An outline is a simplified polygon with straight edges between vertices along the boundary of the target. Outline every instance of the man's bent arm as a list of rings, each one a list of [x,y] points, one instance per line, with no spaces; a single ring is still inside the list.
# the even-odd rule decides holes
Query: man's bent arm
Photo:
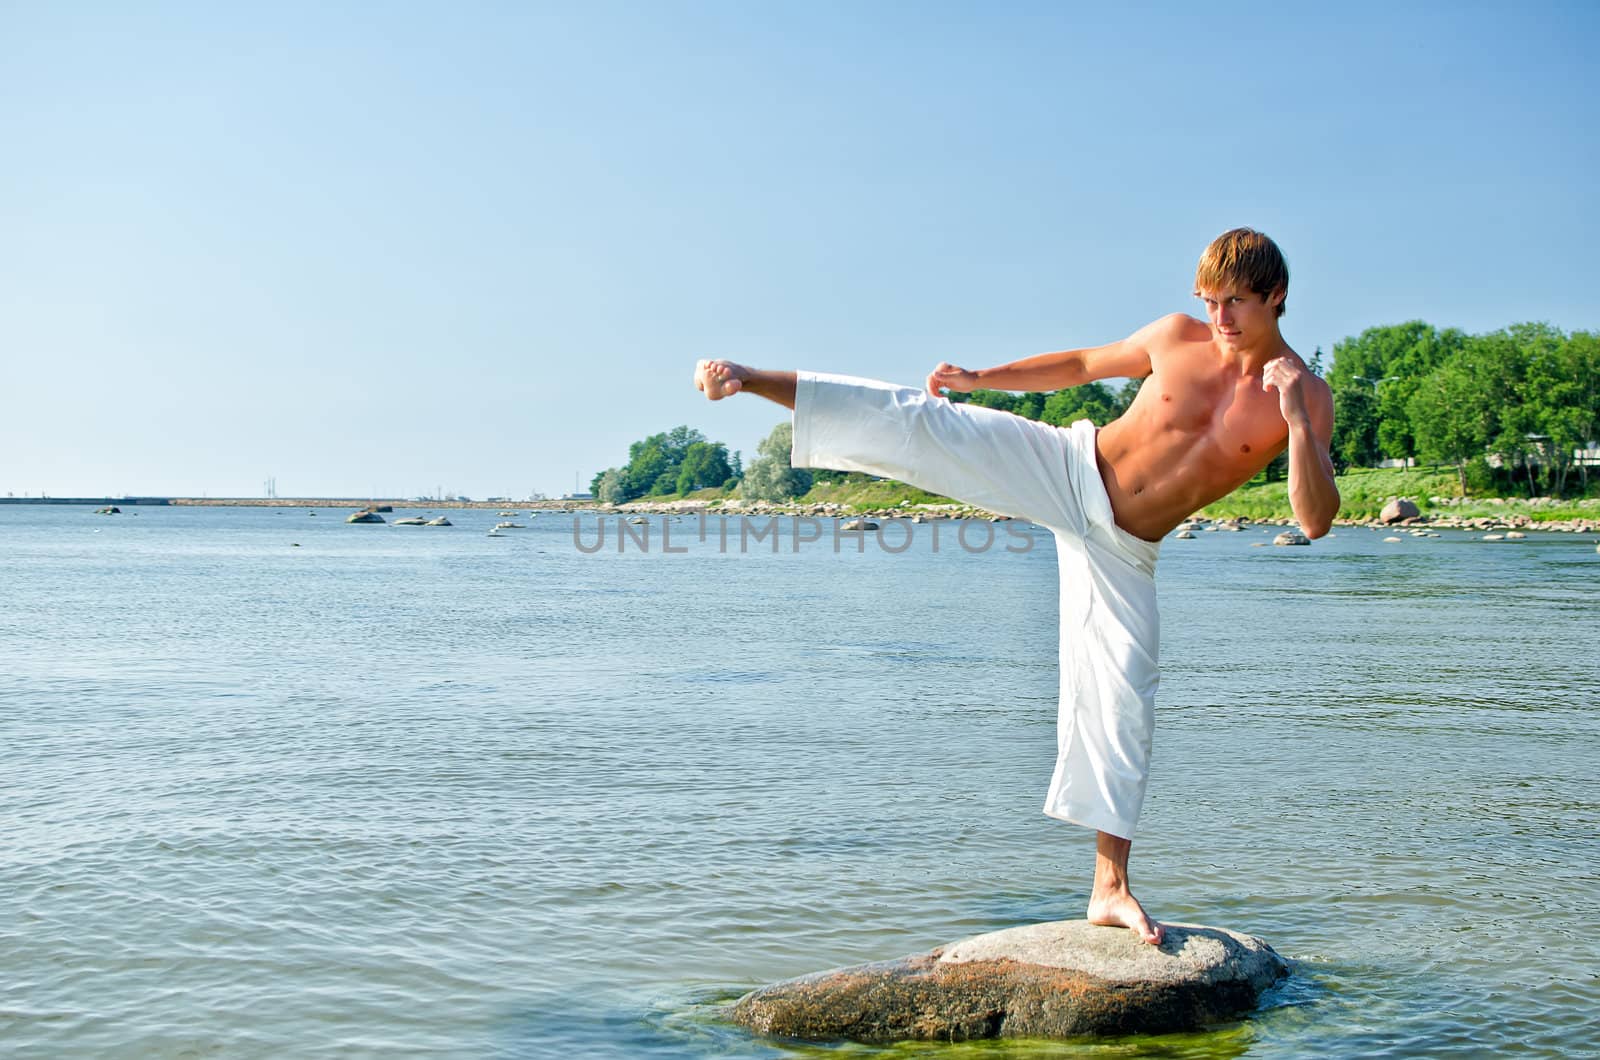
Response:
[[[1175,326],[1173,316],[1152,323],[1124,340],[1099,347],[1044,353],[990,368],[970,371],[943,363],[929,375],[928,390],[936,394],[939,387],[962,391],[983,388],[1011,391],[1051,391],[1080,385],[1101,379],[1119,377],[1141,378],[1150,374],[1152,370],[1149,350],[1165,331]]]
[[[1341,502],[1329,453],[1332,425],[1331,391],[1318,379],[1300,404],[1299,414],[1286,416],[1288,424],[1288,494],[1293,513],[1307,535],[1313,539],[1328,533]]]

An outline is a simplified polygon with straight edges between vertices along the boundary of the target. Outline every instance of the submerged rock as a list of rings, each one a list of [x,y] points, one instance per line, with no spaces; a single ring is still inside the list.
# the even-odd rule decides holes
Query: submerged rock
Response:
[[[1273,544],[1279,546],[1305,546],[1310,544],[1310,540],[1302,532],[1295,530],[1280,533],[1274,537]]]
[[[348,523],[385,523],[386,521],[374,511],[368,510],[351,514],[345,521]]]
[[[1168,923],[1161,947],[1143,945],[1125,928],[1094,926],[1083,920],[1042,923],[981,935],[916,956],[837,969],[775,984],[749,993],[729,1008],[730,1019],[758,1033],[814,1040],[850,1039],[867,1042],[993,1038],[1058,1038],[1091,1035],[1173,1032],[1227,1019],[1254,1007],[1262,991],[1290,973],[1286,962],[1263,940],[1220,928]]]

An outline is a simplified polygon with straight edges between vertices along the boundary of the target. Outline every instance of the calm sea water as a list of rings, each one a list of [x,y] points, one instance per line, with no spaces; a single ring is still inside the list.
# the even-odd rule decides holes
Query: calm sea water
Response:
[[[903,554],[783,540],[779,553],[698,540],[695,520],[672,524],[675,553],[629,547],[586,554],[573,546],[573,517],[542,514],[503,540],[486,537],[494,512],[452,512],[453,529],[345,525],[336,510],[136,508],[113,518],[55,506],[0,506],[0,1051],[13,1056],[907,1057],[1593,1055],[1600,1049],[1600,652],[1600,559],[1591,536],[1553,535],[1489,545],[1464,534],[1387,544],[1376,531],[1345,529],[1307,549],[1253,548],[1262,531],[1167,542],[1161,562],[1164,667],[1153,778],[1133,861],[1134,885],[1154,914],[1259,933],[1294,962],[1296,973],[1252,1018],[1198,1034],[1105,1042],[819,1047],[755,1039],[716,1020],[717,1006],[758,983],[848,963],[899,956],[980,931],[1083,914],[1093,837],[1038,812],[1054,758],[1055,555],[1048,536],[1006,537],[976,554],[922,526]]]

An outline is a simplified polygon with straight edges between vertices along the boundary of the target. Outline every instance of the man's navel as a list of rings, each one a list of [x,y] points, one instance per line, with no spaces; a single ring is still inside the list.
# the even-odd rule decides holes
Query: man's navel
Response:
[[[1247,454],[1251,452],[1251,446],[1248,444],[1242,444],[1240,448],[1242,453]]]

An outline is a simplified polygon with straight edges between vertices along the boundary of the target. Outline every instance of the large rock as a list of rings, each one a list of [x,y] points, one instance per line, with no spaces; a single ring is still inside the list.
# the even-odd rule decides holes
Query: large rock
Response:
[[[1014,1037],[1043,1038],[1179,1031],[1223,1020],[1254,1007],[1261,992],[1288,973],[1287,964],[1262,940],[1220,928],[1168,923],[1161,947],[1145,945],[1125,928],[1094,926],[1083,920],[1042,923],[981,935],[919,955],[822,972],[758,989],[737,1001],[728,1012],[733,1020],[759,1033],[815,1040],[851,1039],[866,1042]]]
[[[1411,500],[1407,498],[1394,498],[1389,501],[1380,512],[1379,522],[1386,525],[1421,516],[1417,505]]]

